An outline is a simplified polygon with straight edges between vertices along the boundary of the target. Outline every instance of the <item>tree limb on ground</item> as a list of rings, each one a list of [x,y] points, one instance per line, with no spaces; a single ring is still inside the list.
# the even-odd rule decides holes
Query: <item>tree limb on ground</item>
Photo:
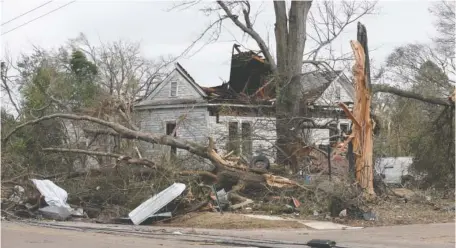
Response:
[[[151,168],[156,164],[153,161],[146,159],[131,158],[131,157],[113,153],[94,151],[87,150],[81,149],[56,148],[43,148],[42,151],[58,152],[77,153],[82,154],[100,156],[112,157],[117,158],[118,161],[124,161],[129,164],[133,164],[144,165]]]

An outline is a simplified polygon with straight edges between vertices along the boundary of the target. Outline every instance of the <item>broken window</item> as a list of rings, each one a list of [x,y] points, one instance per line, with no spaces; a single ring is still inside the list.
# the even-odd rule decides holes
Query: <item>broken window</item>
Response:
[[[170,96],[172,97],[176,97],[177,95],[177,82],[173,81],[172,83],[171,81]]]
[[[242,154],[250,158],[252,154],[252,131],[251,124],[247,122],[243,122],[241,126],[242,130]]]
[[[166,135],[171,135],[175,137],[177,137],[176,122],[172,121],[173,122],[167,122],[166,125]],[[172,156],[177,154],[177,148],[175,146],[171,146],[170,154],[172,155]]]
[[[238,134],[238,122],[229,122],[228,129],[228,135],[227,152],[229,152],[233,151],[233,154],[238,155],[239,155],[240,146],[240,138]]]

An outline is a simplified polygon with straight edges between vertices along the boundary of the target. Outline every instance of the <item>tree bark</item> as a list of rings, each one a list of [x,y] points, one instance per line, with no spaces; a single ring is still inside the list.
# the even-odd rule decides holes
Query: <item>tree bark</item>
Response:
[[[275,26],[276,48],[276,57],[278,62],[277,66],[279,74],[283,74],[286,70],[287,64],[287,55],[288,33],[288,26],[287,21],[286,6],[285,1],[274,1],[274,8],[276,20]]]
[[[367,33],[364,26],[358,22],[358,37],[359,41],[351,41],[351,45],[355,56],[355,64],[353,68],[353,72],[355,79],[355,92],[356,98],[352,114],[342,102],[340,105],[349,118],[353,121],[352,133],[345,142],[344,146],[351,141],[353,146],[353,151],[355,155],[355,174],[356,180],[365,191],[367,199],[375,196],[373,184],[373,126],[370,113],[371,111],[371,95],[369,77],[367,74],[369,72],[366,54],[362,42],[367,47]]]
[[[276,122],[277,146],[286,153],[277,152],[277,162],[290,166],[293,172],[298,172],[298,160],[293,151],[289,149],[291,144],[298,142],[298,127],[295,119],[300,113],[300,105],[302,93],[301,90],[301,80],[303,57],[307,33],[306,26],[307,16],[313,1],[292,1],[289,12],[288,29],[287,28],[285,8],[285,2],[282,1],[273,3],[276,16],[276,26],[275,31],[277,46],[277,62],[279,70],[275,76],[278,80],[278,86],[276,104]]]

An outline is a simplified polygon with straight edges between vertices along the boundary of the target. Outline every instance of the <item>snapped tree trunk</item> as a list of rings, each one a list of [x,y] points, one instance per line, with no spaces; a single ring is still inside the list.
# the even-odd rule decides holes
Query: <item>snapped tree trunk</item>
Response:
[[[353,145],[353,151],[355,155],[355,176],[356,180],[365,191],[368,197],[374,197],[375,195],[373,184],[373,123],[371,117],[371,96],[370,73],[367,51],[367,33],[365,27],[360,23],[358,23],[358,41],[351,41],[351,46],[355,56],[355,64],[353,68],[353,72],[355,81],[355,100],[353,113],[349,111],[348,107],[342,103],[339,104],[353,123],[352,133],[346,141],[346,144],[351,141]]]

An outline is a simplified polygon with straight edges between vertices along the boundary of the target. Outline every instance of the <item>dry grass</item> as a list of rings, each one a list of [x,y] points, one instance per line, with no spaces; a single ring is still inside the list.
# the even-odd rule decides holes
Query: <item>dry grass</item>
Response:
[[[170,223],[164,225],[168,226],[183,227],[201,228],[220,229],[256,229],[279,228],[306,228],[303,224],[293,221],[266,220],[248,217],[243,215],[230,213],[223,213],[223,214],[211,212],[206,212],[202,213],[192,213],[181,217],[174,220]]]
[[[373,212],[377,215],[378,220],[376,221],[353,220],[343,219],[336,219],[335,221],[337,222],[355,226],[378,226],[397,225],[418,224],[441,223],[455,222],[455,212],[450,210],[450,211],[443,209],[437,209],[430,205],[424,203],[406,202],[398,202],[384,201],[375,206],[372,207]],[[444,205],[448,206],[455,203],[453,202],[449,201]]]

